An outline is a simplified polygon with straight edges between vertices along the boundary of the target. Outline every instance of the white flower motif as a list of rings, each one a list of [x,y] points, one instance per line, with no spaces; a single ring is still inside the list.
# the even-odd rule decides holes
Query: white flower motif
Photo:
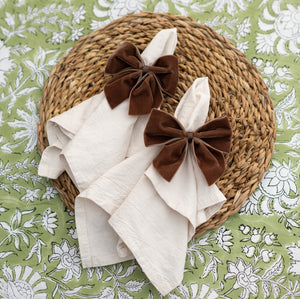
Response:
[[[101,21],[92,20],[92,24],[91,22],[90,27],[92,30],[95,30],[108,23],[109,22]]]
[[[252,59],[253,64],[257,65],[255,66],[259,68],[263,66],[264,64],[263,60],[261,59],[259,59],[255,57],[255,58]]]
[[[299,200],[299,196],[295,196],[292,194],[298,194],[298,190],[295,181],[297,177],[296,173],[297,171],[297,167],[293,169],[290,160],[287,164],[284,160],[282,165],[275,160],[272,160],[273,167],[266,172],[262,181],[259,185],[258,188],[246,202],[242,208],[240,212],[243,213],[249,213],[254,214],[254,212],[258,214],[258,206],[260,206],[260,209],[264,215],[273,215],[272,209],[278,214],[281,215],[287,211],[287,208],[292,208],[298,205]]]
[[[116,0],[118,1],[114,1],[112,6],[111,7],[111,15],[112,19],[115,19],[129,13],[135,12],[136,13],[140,11],[144,8],[145,8],[145,4],[142,3],[142,1],[136,0]]]
[[[53,43],[55,44],[59,44],[62,43],[65,39],[66,32],[62,31],[63,32],[53,32],[52,38],[48,41]]]
[[[296,101],[297,97],[295,88],[293,88],[289,94],[279,102],[275,108],[275,112],[277,123],[278,128],[283,128],[284,121],[285,121],[287,130],[288,129],[292,129],[294,130],[299,129],[299,125],[295,125],[293,128],[293,119],[300,123],[300,118],[297,116],[298,112],[297,104]],[[295,134],[291,139],[289,142],[281,143],[293,148],[299,148],[300,146],[300,134]]]
[[[270,234],[265,234],[264,237],[264,241],[266,244],[267,245],[272,245],[274,242],[274,240],[277,240],[277,235],[276,235],[273,233],[268,233]]]
[[[281,78],[289,79],[293,79],[293,78],[289,70],[289,67],[285,66],[283,67],[279,67],[277,70],[277,75]]]
[[[24,200],[26,200],[28,204],[29,200],[30,201],[34,202],[35,200],[35,199],[39,198],[39,193],[40,189],[30,190],[31,189],[26,189],[26,194],[23,196],[21,198],[22,202]]]
[[[275,70],[275,69],[271,62],[270,61],[266,61],[265,68],[264,66],[264,71],[263,71],[266,75],[270,76],[270,75],[274,74]]]
[[[78,239],[77,230],[72,228],[70,228],[68,232],[68,236],[69,234],[71,238],[75,240]]]
[[[32,113],[30,114],[28,113],[23,110],[17,108],[17,112],[18,116],[22,118],[24,120],[17,120],[16,118],[14,122],[8,122],[8,125],[14,128],[24,128],[24,130],[20,130],[13,134],[14,140],[20,139],[24,139],[20,142],[22,143],[26,140],[28,140],[28,142],[26,146],[24,151],[25,153],[32,152],[34,149],[37,143],[37,123],[38,125],[39,118],[36,111],[36,106],[32,99],[28,98],[26,105],[27,109]]]
[[[49,70],[50,70],[49,66],[53,66],[57,61],[56,57],[57,57],[59,53],[58,53],[47,61],[45,61],[47,55],[56,51],[52,50],[49,50],[45,51],[44,49],[40,47],[38,55],[35,56],[34,61],[26,60],[24,60],[24,64],[32,71],[31,76],[31,80],[35,80],[37,77],[37,81],[40,87],[44,87],[44,76],[46,79],[49,75]]]
[[[258,207],[260,201],[262,196],[262,193],[259,191],[255,191],[246,201],[242,208],[241,209],[239,213],[242,214],[246,214],[250,213],[252,216],[254,213],[259,214]]]
[[[288,87],[288,85],[280,82],[276,82],[274,85],[274,89],[276,94],[280,94],[286,91],[287,91]]]
[[[268,53],[266,54],[274,53],[274,49],[273,48],[277,35],[274,33],[268,35],[264,34],[258,33],[256,38],[257,44],[257,48],[256,46],[257,53]]]
[[[274,252],[269,250],[263,249],[260,254],[261,258],[262,258],[263,262],[267,263],[271,260],[269,259],[274,256]]]
[[[234,15],[237,11],[235,4],[236,5],[237,5],[239,9],[243,10],[244,12],[247,8],[247,5],[244,0],[217,0],[214,7],[214,11],[216,12],[220,12],[224,10],[226,5],[227,7],[227,11],[230,15]]]
[[[242,248],[242,252],[246,254],[245,255],[249,258],[253,257],[255,251],[255,247],[253,246],[245,246]]]
[[[216,244],[217,244],[224,250],[228,252],[232,251],[228,248],[234,244],[230,241],[233,237],[231,234],[231,230],[225,228],[225,226],[221,226],[218,230],[216,234]]]
[[[12,299],[20,298],[25,299],[40,299],[47,298],[47,286],[45,282],[41,280],[41,275],[37,272],[33,272],[33,268],[25,265],[24,270],[21,265],[17,265],[13,267],[13,271],[5,262],[2,268],[3,277],[6,279],[0,279],[0,294],[1,298]],[[41,291],[46,291],[42,293]]]
[[[252,241],[250,242],[256,243],[260,242],[261,238],[261,235],[260,230],[256,229],[258,228],[253,228],[253,230],[251,234],[250,240]]]
[[[250,294],[250,293],[256,297],[258,293],[258,287],[256,283],[256,282],[259,278],[259,276],[255,274],[255,270],[253,270],[253,266],[250,263],[246,266],[241,258],[237,258],[237,262],[236,264],[229,261],[228,264],[228,272],[225,276],[224,278],[225,280],[229,279],[236,278],[236,280],[233,286],[233,289],[243,288],[240,298],[248,298]]]
[[[295,275],[299,275],[300,277],[300,241],[298,241],[298,245],[294,243],[290,246],[285,247],[289,250],[290,260],[291,258],[292,262],[288,270],[289,273],[293,273]]]
[[[272,162],[274,166],[271,170],[266,173],[265,178],[266,179],[268,179],[268,187],[272,187],[276,190],[275,194],[289,196],[289,195],[291,191],[295,193],[296,195],[297,191],[297,187],[295,183],[295,178],[298,178],[297,177],[293,172],[293,170],[291,166],[291,162],[290,159],[288,165],[284,160],[282,165],[274,159]],[[285,201],[285,204],[289,205],[289,203]]]
[[[6,84],[7,77],[4,75],[6,74],[13,69],[14,65],[15,66],[13,62],[10,58],[10,47],[6,47],[4,44],[2,40],[0,40],[0,87],[1,85],[5,86]]]
[[[52,234],[54,234],[54,233],[53,229],[57,228],[57,224],[53,223],[57,221],[56,214],[56,212],[51,212],[51,209],[49,208],[45,210],[43,215],[42,218],[42,225],[46,231],[47,231]]]
[[[42,199],[46,199],[45,198],[49,200],[53,198],[58,194],[57,190],[53,187],[51,186],[47,186],[46,188],[46,192],[43,194]]]
[[[173,2],[175,9],[180,13],[178,14],[186,16],[188,13],[187,7],[188,8],[193,12],[195,13],[198,12],[203,12],[203,6],[206,6],[210,4],[204,4],[196,3],[200,1],[196,1],[196,2],[193,0],[172,0],[172,4]]]
[[[6,16],[5,20],[8,26],[11,26],[9,27],[14,28],[15,24],[15,16],[7,12],[6,13],[5,12]]]
[[[54,244],[52,249],[53,253],[49,260],[50,261],[57,260],[61,261],[60,262],[57,267],[58,270],[62,270],[65,269],[66,271],[64,278],[62,279],[65,283],[71,280],[74,275],[78,280],[80,278],[81,274],[81,265],[80,267],[81,262],[78,250],[76,246],[74,244],[74,246],[70,248],[68,243],[64,238],[60,246],[58,244]]]
[[[84,8],[84,4],[83,6],[82,4],[78,10],[73,12],[73,24],[77,23],[78,25],[80,22],[80,21],[85,19],[85,14],[86,12]]]
[[[18,169],[22,169],[23,167],[23,163],[19,161],[15,164],[15,167]]]
[[[75,41],[79,39],[79,37],[81,37],[83,35],[82,30],[85,28],[73,28],[72,30],[72,34],[69,39],[72,41]]]
[[[265,32],[274,31],[270,33],[260,34],[257,35],[257,48],[258,53],[265,53],[269,54],[270,52],[275,53],[273,48],[276,40],[279,39],[279,41],[276,46],[278,53],[282,55],[289,55],[286,49],[286,45],[288,42],[289,50],[294,54],[299,54],[300,50],[296,44],[300,44],[300,6],[297,8],[290,4],[287,4],[287,10],[280,10],[280,1],[273,1],[272,8],[274,15],[277,15],[277,17],[273,16],[269,11],[267,6],[263,12],[263,17],[268,23],[263,22],[259,17],[258,24],[261,30]]]
[[[247,19],[246,17],[242,23],[237,25],[237,30],[238,28],[237,35],[238,39],[242,38],[240,37],[244,37],[248,34],[250,34],[250,29],[251,25],[249,21],[250,19],[248,16]]]
[[[166,0],[161,0],[163,1],[160,1],[156,4],[154,8],[154,12],[158,13],[156,12],[167,13],[169,10],[169,4],[164,1]]]
[[[249,42],[247,41],[245,42],[237,43],[237,49],[241,51],[243,53],[245,53],[249,48]]]
[[[131,13],[137,13],[144,9],[146,5],[141,2],[143,1],[135,0],[119,0],[113,1],[113,3],[109,2],[106,0],[98,0],[98,3],[101,8],[100,9],[95,5],[94,4],[93,11],[95,15],[95,16],[99,18],[103,18],[103,20],[99,22],[99,21],[92,20],[91,28],[93,29],[97,29],[99,27],[125,15]]]
[[[242,225],[239,226],[239,230],[244,234],[246,235],[247,234],[250,232],[251,228],[247,225],[246,226],[242,224]]]

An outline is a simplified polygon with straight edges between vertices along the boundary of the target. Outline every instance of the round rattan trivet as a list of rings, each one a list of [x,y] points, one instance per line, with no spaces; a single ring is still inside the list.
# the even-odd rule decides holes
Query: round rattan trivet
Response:
[[[225,38],[221,36],[209,27],[200,24],[187,17],[164,14],[158,14],[143,12],[138,14],[125,16],[81,38],[69,53],[63,57],[53,69],[45,85],[40,106],[40,122],[38,126],[38,147],[42,153],[48,144],[46,132],[46,121],[52,117],[58,115],[96,94],[101,92],[109,77],[104,76],[104,70],[108,56],[124,41],[129,41],[133,43],[142,51],[156,33],[163,29],[176,27],[178,31],[178,43],[175,53],[179,60],[179,83],[174,99],[166,98],[162,106],[163,110],[173,113],[180,99],[196,78],[205,76],[209,78],[211,98],[208,120],[224,115],[229,117],[233,130],[232,148],[230,154],[226,156],[227,167],[225,172],[217,184],[227,199],[221,210],[205,223],[198,227],[195,236],[199,235],[211,228],[217,227],[225,221],[227,217],[239,211],[245,201],[253,192],[262,178],[264,172],[268,169],[274,146],[276,132],[273,105],[268,95],[268,90],[261,76],[253,64]],[[52,180],[53,185],[69,209],[74,210],[74,200],[78,191],[65,172],[56,180]]]

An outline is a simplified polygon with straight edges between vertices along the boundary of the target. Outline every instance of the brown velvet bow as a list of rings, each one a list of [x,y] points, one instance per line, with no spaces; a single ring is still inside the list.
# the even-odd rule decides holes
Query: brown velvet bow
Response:
[[[129,97],[129,115],[140,115],[150,113],[151,109],[159,107],[163,99],[163,93],[174,96],[178,81],[178,61],[176,56],[172,55],[163,56],[159,58],[150,66],[146,66],[136,46],[128,42],[124,42],[109,58],[106,66],[105,73],[115,75],[112,79],[108,81],[104,88],[105,95],[111,108],[113,109]]]
[[[168,113],[153,108],[144,132],[144,140],[146,146],[158,144],[164,144],[163,148],[153,161],[153,165],[163,178],[170,182],[173,177],[186,157],[189,144],[192,146],[193,153],[197,163],[204,175],[208,184],[211,185],[221,176],[225,169],[225,162],[223,152],[228,153],[230,149],[232,132],[228,117],[220,117],[208,122],[193,132],[186,132],[183,126],[178,120]]]

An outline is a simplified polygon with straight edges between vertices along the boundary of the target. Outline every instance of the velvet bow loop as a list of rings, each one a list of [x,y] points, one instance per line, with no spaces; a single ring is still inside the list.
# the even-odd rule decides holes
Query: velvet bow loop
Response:
[[[224,117],[217,118],[205,124],[197,129],[193,132],[187,132],[179,121],[169,114],[153,108],[144,132],[144,140],[146,146],[158,144],[163,144],[165,145],[153,161],[153,165],[163,178],[170,182],[186,158],[188,150],[192,150],[198,166],[205,176],[208,185],[212,185],[223,173],[225,169],[225,162],[223,154],[230,152],[232,131],[228,118]]]
[[[129,97],[129,115],[141,115],[150,113],[151,109],[159,107],[163,99],[163,93],[170,95],[174,95],[178,81],[178,59],[173,55],[168,55],[160,57],[150,66],[146,66],[136,46],[128,42],[124,42],[109,58],[106,66],[105,73],[114,75],[112,79],[108,81],[104,88],[105,95],[110,106],[113,109]]]

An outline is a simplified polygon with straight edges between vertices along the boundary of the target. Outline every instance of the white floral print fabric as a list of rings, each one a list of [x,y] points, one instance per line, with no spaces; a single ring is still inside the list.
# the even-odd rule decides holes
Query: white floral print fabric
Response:
[[[184,298],[300,298],[300,292],[300,177],[300,70],[300,8],[298,0],[143,0],[94,0],[90,1],[66,0],[18,0],[14,1],[0,0],[0,298],[127,298],[143,298],[150,299],[162,297],[152,285],[134,260],[105,267],[82,269],[80,259],[74,213],[66,209],[49,180],[36,175],[40,157],[36,144],[39,103],[42,96],[42,89],[52,68],[73,46],[79,38],[123,15],[144,10],[185,15],[211,27],[227,38],[255,64],[269,88],[269,92],[274,104],[277,129],[277,139],[269,170],[265,174],[262,181],[238,214],[229,218],[222,226],[192,240],[188,245],[184,278],[181,285],[164,297],[173,299]]]

